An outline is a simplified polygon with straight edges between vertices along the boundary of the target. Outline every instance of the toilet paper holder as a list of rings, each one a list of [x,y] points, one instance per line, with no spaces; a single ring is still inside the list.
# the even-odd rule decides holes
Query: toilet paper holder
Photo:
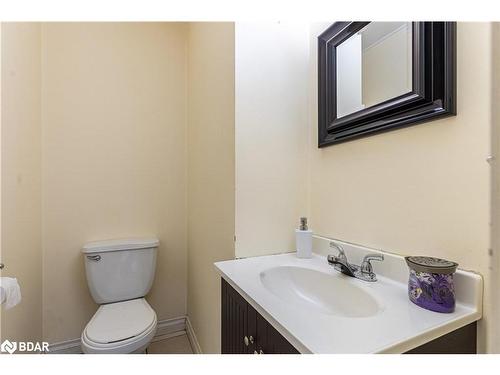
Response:
[[[4,269],[5,265],[2,263],[0,263],[0,270]]]

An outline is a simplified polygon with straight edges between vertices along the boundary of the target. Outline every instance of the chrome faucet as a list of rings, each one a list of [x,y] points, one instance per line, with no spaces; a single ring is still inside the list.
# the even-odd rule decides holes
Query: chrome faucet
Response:
[[[348,276],[357,278],[364,281],[368,281],[372,282],[377,281],[376,275],[373,271],[371,263],[372,260],[383,261],[385,257],[381,254],[369,254],[364,257],[360,266],[348,263],[347,257],[342,246],[332,241],[330,243],[330,248],[337,249],[339,255],[328,255],[327,258],[328,263],[333,266],[338,271]]]
[[[334,249],[334,248],[338,250],[338,256],[330,255],[327,256],[327,260],[329,264],[334,266],[335,269],[351,277],[355,277],[355,273],[359,267],[352,265],[348,262],[347,257],[342,246],[332,241],[330,243],[330,248]]]

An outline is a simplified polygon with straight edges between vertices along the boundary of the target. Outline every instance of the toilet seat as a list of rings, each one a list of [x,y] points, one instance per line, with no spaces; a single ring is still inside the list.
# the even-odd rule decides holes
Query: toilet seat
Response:
[[[145,349],[153,337],[156,332],[157,322],[156,314],[144,298],[101,305],[85,328],[82,334],[81,340],[83,353],[128,353],[137,352]]]

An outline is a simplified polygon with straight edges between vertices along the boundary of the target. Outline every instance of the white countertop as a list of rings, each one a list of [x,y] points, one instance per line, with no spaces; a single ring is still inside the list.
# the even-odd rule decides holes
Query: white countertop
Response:
[[[335,270],[327,262],[324,254],[328,251],[328,239],[315,236],[315,251],[322,254],[314,254],[312,259],[298,259],[294,253],[290,253],[217,262],[215,266],[220,275],[234,288],[293,345],[302,353],[400,353],[405,352],[450,332],[480,319],[482,315],[482,277],[476,273],[459,270],[455,273],[456,307],[455,312],[447,314],[434,312],[423,309],[410,302],[407,295],[407,284],[408,270],[403,257],[395,254],[384,253],[385,262],[372,263],[378,278],[377,282],[370,283],[346,276]],[[347,283],[352,283],[370,293],[382,305],[382,310],[375,316],[351,318],[318,312],[299,305],[287,303],[264,287],[260,278],[261,272],[277,266],[296,266],[327,273],[342,279]],[[350,262],[359,265],[359,259],[368,252],[372,253],[377,251],[359,246],[336,241],[342,244]]]

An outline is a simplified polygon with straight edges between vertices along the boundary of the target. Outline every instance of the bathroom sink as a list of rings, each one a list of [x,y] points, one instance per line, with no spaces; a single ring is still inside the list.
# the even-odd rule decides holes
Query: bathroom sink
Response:
[[[285,302],[298,306],[311,309],[321,313],[351,318],[369,317],[377,315],[383,308],[370,293],[334,273],[330,274],[307,268],[291,266],[278,266],[260,272],[260,279],[265,288]]]
[[[329,264],[326,255],[331,254],[330,239],[317,237],[315,245],[319,252],[307,259],[298,258],[295,253],[290,253],[233,259],[215,263],[216,270],[222,277],[248,304],[301,353],[403,353],[481,319],[482,313],[482,277],[475,273],[458,269],[454,276],[457,301],[454,313],[445,314],[438,313],[423,309],[411,302],[408,297],[408,268],[404,256],[386,253],[384,262],[374,264],[378,281],[368,282],[342,274]],[[348,257],[358,261],[375,250],[347,243],[341,243]],[[235,297],[227,292],[223,298],[227,304]]]

